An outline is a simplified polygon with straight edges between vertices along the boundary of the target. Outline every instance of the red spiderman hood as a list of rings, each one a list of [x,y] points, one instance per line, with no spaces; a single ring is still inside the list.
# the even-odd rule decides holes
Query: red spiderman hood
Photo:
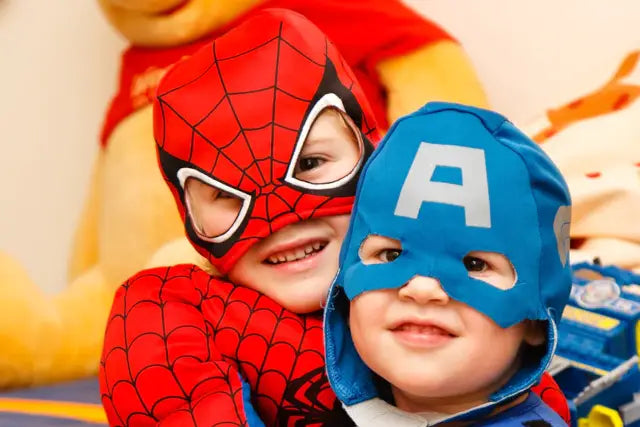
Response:
[[[289,10],[265,9],[174,66],[160,82],[154,107],[154,130],[162,172],[174,196],[185,225],[187,234],[196,249],[224,273],[256,242],[289,224],[312,218],[350,213],[361,167],[379,138],[372,112],[359,85],[345,61],[323,33],[303,16]],[[311,124],[326,107],[341,110],[354,124],[358,139],[363,141],[363,154],[357,166],[343,178],[327,183],[319,184],[300,181],[292,173]],[[195,229],[185,201],[184,184],[192,177],[208,185],[236,196],[243,204],[233,224],[223,234],[204,238]]]

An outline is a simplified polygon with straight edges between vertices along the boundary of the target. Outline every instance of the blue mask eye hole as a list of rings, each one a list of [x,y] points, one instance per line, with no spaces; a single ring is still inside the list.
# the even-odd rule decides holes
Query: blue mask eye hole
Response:
[[[472,272],[482,272],[486,271],[489,267],[487,263],[483,260],[479,258],[468,255],[463,258],[463,262],[467,271]]]
[[[371,234],[365,238],[360,247],[358,254],[363,264],[386,264],[394,261],[401,256],[403,250],[401,242],[399,240],[381,235]]]
[[[381,262],[385,263],[389,263],[394,261],[396,259],[401,255],[402,251],[401,249],[385,249],[381,251],[377,254],[377,256]]]
[[[470,251],[462,260],[469,277],[482,281],[499,289],[507,290],[515,286],[517,279],[517,274],[515,269],[508,257],[503,254],[497,252],[479,251]]]

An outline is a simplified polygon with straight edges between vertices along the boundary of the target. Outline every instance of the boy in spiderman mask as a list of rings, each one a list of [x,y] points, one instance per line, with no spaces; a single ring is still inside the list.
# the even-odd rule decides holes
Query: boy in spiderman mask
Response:
[[[264,10],[172,68],[160,83],[153,113],[160,167],[177,203],[190,242],[228,281],[217,278],[194,266],[186,265],[143,271],[127,281],[117,293],[106,332],[100,377],[104,406],[111,425],[201,425],[258,423],[252,416],[245,379],[251,390],[251,399],[266,425],[342,425],[346,421],[324,373],[321,307],[336,269],[339,249],[347,227],[360,167],[373,150],[372,141],[379,140],[372,113],[351,71],[325,35],[299,14],[281,10]]]
[[[435,425],[530,426],[563,426],[567,424],[529,389],[539,380],[555,351],[558,324],[572,285],[569,254],[570,195],[562,175],[541,149],[498,113],[455,104],[433,102],[396,122],[362,171],[350,225],[340,257],[340,270],[331,290],[325,314],[325,342],[328,376],[333,388],[357,426],[425,427]]]
[[[370,108],[350,70],[327,37],[301,15],[281,10],[266,10],[237,27],[171,69],[160,84],[153,114],[160,166],[179,208],[189,240],[225,279],[217,278],[194,266],[186,265],[143,271],[126,282],[116,294],[106,333],[100,375],[103,402],[111,425],[198,425],[260,423],[252,410],[252,402],[266,425],[347,425],[351,423],[330,388],[324,370],[321,306],[337,267],[338,252],[347,227],[360,169],[379,137]]]

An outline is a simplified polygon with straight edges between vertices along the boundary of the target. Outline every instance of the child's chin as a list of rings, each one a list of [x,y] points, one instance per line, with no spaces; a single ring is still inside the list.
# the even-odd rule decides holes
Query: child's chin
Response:
[[[323,309],[324,299],[328,291],[327,286],[317,285],[313,283],[309,284],[303,283],[295,284],[295,289],[282,289],[284,291],[282,298],[273,298],[278,302],[286,309],[292,312],[300,314],[309,314]]]
[[[285,305],[283,304],[284,308],[292,312],[299,314],[307,314],[322,310],[322,306],[319,302],[315,301],[313,302],[290,302]]]
[[[450,381],[438,375],[437,373],[424,371],[420,372],[414,370],[411,375],[403,375],[398,377],[393,381],[397,384],[396,388],[400,389],[408,394],[418,398],[430,399],[434,399],[448,396],[447,390],[452,386]]]

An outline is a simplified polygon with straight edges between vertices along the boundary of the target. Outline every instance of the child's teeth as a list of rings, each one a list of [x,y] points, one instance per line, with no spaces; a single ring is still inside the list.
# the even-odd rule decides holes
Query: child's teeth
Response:
[[[315,242],[304,247],[297,248],[295,250],[283,252],[269,256],[268,261],[273,264],[275,264],[294,261],[306,258],[316,251],[320,250],[324,247],[322,243]]]

